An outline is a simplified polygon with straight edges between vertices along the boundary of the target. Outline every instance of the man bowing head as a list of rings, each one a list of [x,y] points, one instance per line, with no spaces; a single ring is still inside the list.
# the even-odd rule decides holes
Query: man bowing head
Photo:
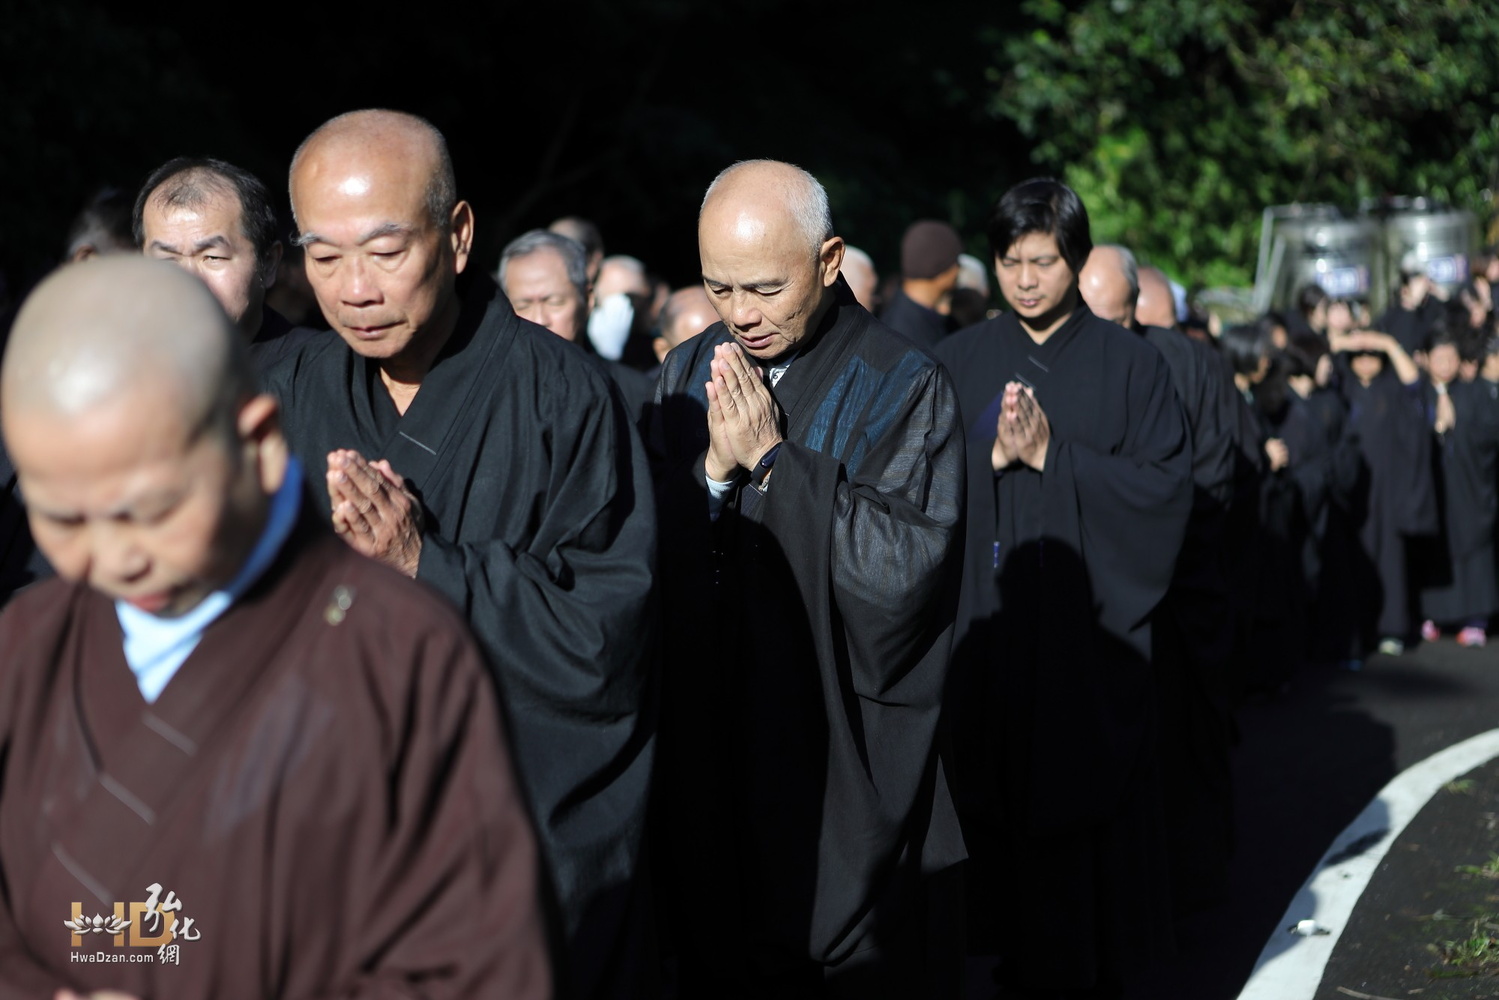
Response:
[[[445,997],[549,994],[533,837],[509,765],[496,705],[477,645],[442,600],[341,544],[302,503],[299,464],[288,457],[273,398],[256,394],[246,346],[204,284],[176,267],[139,258],[114,258],[58,272],[35,290],[16,320],[0,378],[3,424],[37,542],[60,576],[16,597],[0,620],[0,869],[0,996],[172,996],[183,1000],[405,994]]]
[[[864,311],[838,273],[844,244],[834,233],[825,191],[811,174],[785,163],[752,160],[725,170],[708,190],[699,219],[703,284],[722,322],[670,352],[663,366],[651,439],[659,457],[663,585],[671,617],[664,631],[662,806],[658,850],[683,996],[956,997],[960,965],[953,874],[964,854],[938,751],[937,731],[958,582],[964,441],[949,377],[928,355]]]
[[[549,889],[557,896],[565,996],[649,996],[649,905],[638,870],[654,744],[653,662],[655,521],[648,468],[631,418],[604,370],[574,345],[519,316],[492,279],[467,267],[474,215],[458,195],[443,135],[424,119],[393,111],[365,110],[333,118],[309,136],[292,160],[290,191],[308,276],[326,318],[340,336],[303,348],[263,374],[284,409],[288,440],[310,469],[316,504],[350,545],[436,588],[464,613],[488,655],[511,721],[517,768],[538,828]]]

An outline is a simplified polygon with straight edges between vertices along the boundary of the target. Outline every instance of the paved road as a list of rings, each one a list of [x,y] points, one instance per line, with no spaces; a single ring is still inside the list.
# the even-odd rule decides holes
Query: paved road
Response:
[[[1237,715],[1242,737],[1234,757],[1237,846],[1228,901],[1178,927],[1180,957],[1131,996],[1156,1000],[1234,1000],[1268,937],[1278,931],[1285,908],[1333,839],[1396,773],[1446,747],[1499,726],[1499,648],[1471,651],[1443,641],[1421,647],[1400,658],[1374,657],[1359,674],[1312,667],[1296,678],[1292,691],[1279,701],[1243,706]]]

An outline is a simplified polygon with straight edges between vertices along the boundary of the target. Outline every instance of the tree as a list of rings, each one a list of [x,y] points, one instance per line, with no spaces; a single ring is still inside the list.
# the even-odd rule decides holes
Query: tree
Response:
[[[1454,0],[1025,0],[1025,29],[992,33],[1004,62],[991,70],[991,108],[1034,140],[1033,162],[1064,177],[1082,196],[1093,220],[1095,239],[1122,242],[1190,284],[1247,284],[1251,279],[1261,209],[1269,204],[1324,200],[1345,205],[1386,193],[1424,194],[1490,215],[1489,189],[1499,188],[1499,62],[1490,57],[1499,41],[1499,15],[1485,2]]]

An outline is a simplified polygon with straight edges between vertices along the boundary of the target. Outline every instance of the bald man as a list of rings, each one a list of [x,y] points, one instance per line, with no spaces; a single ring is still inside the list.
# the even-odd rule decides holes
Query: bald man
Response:
[[[204,284],[167,264],[117,257],[60,271],[39,286],[18,315],[0,382],[6,441],[16,459],[36,538],[60,575],[20,596],[0,618],[0,826],[0,997],[220,999],[407,996],[550,996],[533,836],[512,773],[481,651],[442,599],[342,545],[304,505],[298,463],[289,459],[272,398],[256,394],[247,349]]]
[[[1174,330],[1177,326],[1177,316],[1174,295],[1169,281],[1159,269],[1152,267],[1140,267],[1138,271],[1138,291],[1135,311],[1137,321],[1143,326]]]
[[[874,314],[879,278],[871,257],[860,248],[848,244],[840,269],[842,274],[860,305],[867,310]]]
[[[961,953],[955,873],[964,853],[938,750],[937,733],[958,582],[964,473],[963,438],[949,375],[911,342],[870,317],[838,274],[845,244],[834,234],[825,191],[811,175],[790,164],[752,160],[726,169],[705,193],[698,230],[703,285],[721,321],[669,353],[659,384],[660,414],[652,435],[664,475],[658,486],[663,532],[666,677],[663,684],[662,818],[656,842],[684,996],[956,997]]]
[[[306,139],[291,163],[290,194],[310,283],[338,339],[299,352],[265,374],[267,386],[284,405],[288,439],[309,468],[315,506],[351,546],[431,585],[462,610],[486,650],[510,716],[517,767],[538,827],[549,880],[561,906],[559,978],[570,996],[645,995],[644,947],[633,936],[650,932],[637,874],[654,742],[648,651],[653,640],[655,520],[646,463],[630,417],[605,373],[572,344],[517,315],[492,280],[467,268],[475,220],[469,204],[460,200],[442,134],[420,118],[389,111],[362,111],[334,118]]]
[[[653,347],[659,361],[663,363],[668,352],[718,322],[718,317],[709,298],[701,285],[697,284],[678,289],[671,294],[664,305],[660,316],[658,333],[654,340]]]
[[[1221,356],[1211,347],[1172,327],[1140,324],[1136,313],[1146,274],[1127,247],[1105,244],[1094,246],[1080,275],[1080,290],[1085,303],[1098,316],[1135,331],[1159,351],[1165,359],[1189,432],[1192,454],[1193,504],[1172,580],[1154,622],[1151,637],[1162,748],[1160,756],[1168,820],[1166,825],[1174,906],[1179,914],[1199,909],[1225,894],[1232,843],[1232,812],[1229,756],[1232,733],[1229,660],[1234,632],[1225,559],[1225,531],[1238,471],[1236,437],[1245,420],[1253,420]]]

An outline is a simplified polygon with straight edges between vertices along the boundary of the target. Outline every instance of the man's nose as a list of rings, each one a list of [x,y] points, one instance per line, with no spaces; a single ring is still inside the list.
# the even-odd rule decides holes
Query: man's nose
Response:
[[[90,579],[105,583],[130,582],[140,577],[149,567],[149,558],[130,533],[112,522],[100,521],[91,526],[91,542]]]
[[[378,284],[374,281],[369,265],[363,258],[356,255],[347,260],[342,270],[342,286],[340,292],[342,300],[349,305],[365,305],[377,302],[380,298]]]
[[[732,299],[730,312],[731,324],[738,329],[746,329],[758,325],[763,318],[758,304],[749,295],[737,295]]]

